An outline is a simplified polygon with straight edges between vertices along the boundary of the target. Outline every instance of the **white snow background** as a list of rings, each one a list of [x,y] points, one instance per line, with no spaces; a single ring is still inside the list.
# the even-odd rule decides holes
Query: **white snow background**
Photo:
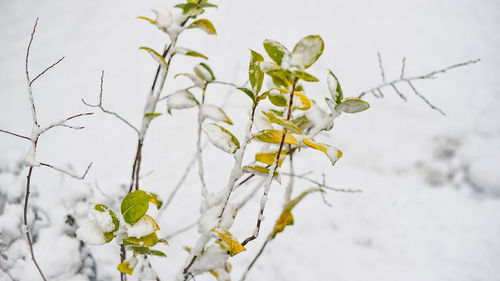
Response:
[[[309,72],[323,80],[316,85],[307,84],[308,95],[321,101],[328,93],[325,81],[328,67],[336,72],[346,96],[355,96],[381,82],[376,53],[381,53],[388,79],[399,77],[402,57],[407,56],[407,74],[420,74],[471,59],[482,58],[480,63],[451,71],[437,79],[414,83],[424,95],[448,115],[443,116],[431,109],[407,89],[407,104],[388,89],[384,99],[366,98],[372,107],[364,113],[340,116],[328,137],[321,140],[342,149],[344,155],[333,168],[321,153],[307,150],[296,161],[298,171],[316,171],[312,176],[319,180],[324,172],[328,184],[341,188],[360,188],[361,194],[327,193],[332,209],[323,204],[318,194],[309,196],[294,209],[295,225],[288,227],[271,242],[246,280],[338,280],[355,281],[378,280],[500,280],[500,91],[498,84],[500,69],[500,3],[496,1],[437,0],[413,1],[318,1],[213,0],[219,9],[208,9],[204,16],[214,22],[218,35],[210,36],[198,30],[184,32],[178,44],[204,53],[218,80],[242,83],[247,79],[249,48],[264,54],[262,43],[265,38],[277,39],[290,49],[301,37],[317,33],[325,40],[325,52]],[[31,53],[32,76],[64,55],[66,59],[35,83],[34,90],[40,122],[44,124],[81,112],[94,111],[82,104],[81,99],[94,103],[98,100],[100,71],[104,69],[104,106],[139,125],[145,99],[157,65],[139,46],[148,46],[160,51],[169,38],[137,16],[152,16],[151,8],[172,7],[176,1],[44,1],[0,1],[0,128],[24,135],[30,135],[31,119],[24,74],[25,52],[35,18],[40,18]],[[124,195],[119,185],[128,184],[136,143],[135,133],[111,116],[96,111],[94,115],[74,122],[86,128],[80,131],[58,128],[43,136],[39,144],[38,159],[61,166],[70,165],[80,173],[92,161],[93,165],[85,181],[78,181],[48,169],[36,168],[33,177],[33,205],[45,211],[50,227],[42,227],[34,250],[42,268],[51,280],[89,280],[69,274],[78,271],[78,241],[63,235],[65,215],[72,213],[80,224],[87,217],[89,205],[74,205],[77,199],[87,197],[93,203],[113,203],[95,190],[96,183],[104,193],[117,197]],[[196,110],[189,109],[162,115],[154,121],[146,138],[142,173],[153,172],[142,180],[143,188],[167,198],[195,150]],[[163,236],[195,221],[198,214],[200,185],[194,168],[182,189],[158,222]],[[13,198],[23,195],[26,167],[19,175],[13,172],[29,147],[29,142],[0,133],[0,192]],[[275,183],[271,190],[262,235],[247,246],[248,250],[231,259],[234,280],[238,280],[269,232],[281,209],[283,187]],[[192,230],[169,240],[170,246],[163,248],[168,258],[150,258],[153,266],[163,280],[172,280],[183,264],[187,255],[181,247],[193,244],[198,234]],[[26,244],[22,236],[17,246],[10,246],[7,262],[0,257],[0,280],[41,280],[27,255]],[[209,145],[204,154],[209,190],[217,190],[225,186],[232,164],[231,156]],[[113,242],[105,246],[91,246],[90,251],[97,262],[98,280],[118,280],[119,249]],[[235,124],[232,129],[241,141],[248,111],[248,98],[233,90],[224,108]],[[252,232],[259,202],[255,199],[239,212],[232,233],[241,240]],[[173,61],[165,94],[190,85],[187,78],[172,79],[174,73],[190,72],[198,59],[177,56]],[[0,218],[0,240],[20,232],[22,210],[4,206]],[[229,87],[218,85],[210,88],[206,99],[214,104],[224,103]],[[312,187],[310,183],[298,181],[296,190]],[[202,275],[195,280],[213,280],[211,275]],[[158,111],[165,112],[164,102]]]

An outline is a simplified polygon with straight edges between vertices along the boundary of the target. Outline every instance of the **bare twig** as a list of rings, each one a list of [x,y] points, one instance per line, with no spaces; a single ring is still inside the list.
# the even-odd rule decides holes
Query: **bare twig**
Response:
[[[420,80],[435,79],[439,74],[443,74],[450,70],[472,64],[478,63],[480,59],[471,60],[453,65],[437,70],[421,75],[413,76],[409,77],[405,77],[406,59],[407,58],[403,58],[402,63],[401,73],[399,78],[385,83],[385,77],[382,66],[380,54],[377,54],[379,59],[379,65],[383,79],[383,82],[377,86],[370,89],[364,91],[357,97],[362,98],[366,93],[372,93],[376,98],[377,96],[376,92],[383,97],[383,89],[387,87],[391,87],[396,93],[399,97],[406,101],[406,97],[399,91],[396,85],[404,83],[408,84],[414,93],[416,95],[424,101],[428,106],[444,115],[444,112],[433,104],[421,94],[420,94],[416,88],[413,84],[414,81]]]
[[[354,189],[336,188],[332,187],[325,185],[325,184],[310,178],[305,175],[301,174],[300,174],[293,175],[293,177],[305,180],[312,183],[317,185],[321,188],[338,192],[351,193],[360,193],[363,191],[359,189]],[[292,174],[285,172],[281,172],[282,175],[292,176]]]
[[[40,161],[40,165],[43,166],[53,169],[61,173],[68,175],[73,178],[81,180],[84,179],[92,165],[92,163],[90,163],[82,175],[78,175],[73,172],[66,169],[61,168],[53,165],[41,162]]]
[[[271,238],[269,235],[268,237],[265,241],[261,247],[259,251],[247,268],[241,278],[240,281],[244,281],[246,278],[249,272],[252,268],[256,262],[260,257],[265,249],[267,245],[271,240]]]
[[[102,102],[103,104],[102,98],[103,100],[103,89],[104,71],[102,71],[100,81],[100,87],[99,100],[98,104],[91,104],[82,99],[82,102],[89,107],[98,108],[103,112],[114,116],[124,123],[132,129],[138,134],[140,134],[139,130],[137,128],[124,118],[118,114],[114,112],[108,110],[103,107]]]
[[[381,73],[382,83],[385,83],[385,77],[384,70],[382,62],[382,59],[380,53],[377,53],[377,55],[380,71]]]
[[[198,220],[194,222],[171,233],[166,235],[165,238],[167,240],[172,238],[187,231],[188,231],[193,228],[198,224]]]
[[[29,85],[31,86],[35,81],[49,70],[55,66],[62,61],[65,57],[64,56],[62,57],[57,61],[48,67],[39,74],[33,79],[30,81]]]
[[[31,141],[31,138],[24,136],[11,132],[4,130],[0,129],[0,132],[8,134],[24,139]]]

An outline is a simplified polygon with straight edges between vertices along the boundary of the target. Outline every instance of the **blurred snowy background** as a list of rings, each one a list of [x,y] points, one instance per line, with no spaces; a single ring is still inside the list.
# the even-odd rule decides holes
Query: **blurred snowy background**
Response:
[[[278,40],[290,48],[305,35],[318,34],[325,40],[325,52],[310,72],[324,81],[327,67],[333,69],[339,78],[346,96],[353,96],[380,83],[376,53],[381,52],[388,79],[399,77],[402,57],[407,56],[407,74],[417,75],[470,59],[482,58],[480,63],[451,71],[437,79],[416,83],[422,94],[447,113],[444,117],[431,109],[407,89],[407,104],[388,90],[384,99],[367,98],[372,108],[360,114],[341,116],[325,141],[344,151],[344,157],[332,168],[324,155],[309,151],[298,158],[298,171],[315,171],[314,177],[320,180],[324,172],[328,183],[336,187],[363,189],[361,194],[328,193],[327,197],[334,207],[323,205],[318,194],[306,199],[294,211],[295,223],[270,244],[247,280],[409,280],[500,280],[500,91],[498,87],[500,68],[500,1],[439,0],[411,1],[318,1],[213,0],[219,7],[204,14],[215,24],[218,36],[209,36],[197,30],[183,33],[179,44],[203,52],[219,80],[243,83],[246,79],[250,48],[263,53],[262,42],[266,37]],[[150,8],[171,7],[178,1],[44,1],[0,1],[0,128],[27,136],[32,129],[24,72],[25,51],[35,18],[41,17],[31,54],[32,73],[37,73],[63,55],[66,59],[34,85],[40,123],[45,124],[76,113],[90,111],[81,101],[97,102],[100,71],[105,70],[104,105],[138,125],[140,121],[144,99],[156,69],[154,61],[137,47],[146,45],[160,51],[168,38],[150,24],[137,20],[137,16],[152,16]],[[84,276],[94,265],[80,263],[90,254],[97,265],[98,280],[118,280],[118,247],[113,243],[98,247],[85,247],[71,237],[71,228],[66,221],[69,213],[79,222],[86,218],[90,204],[101,202],[113,203],[103,194],[123,196],[121,185],[128,183],[136,142],[134,132],[109,115],[98,113],[78,121],[86,129],[78,131],[58,129],[44,136],[39,144],[39,159],[83,172],[89,162],[94,164],[85,181],[77,181],[47,169],[36,169],[33,178],[33,206],[38,212],[36,253],[42,267],[51,280],[89,280]],[[0,133],[0,240],[7,260],[0,258],[0,280],[40,280],[30,259],[25,257],[27,249],[24,239],[13,240],[20,232],[22,209],[16,202],[23,196],[26,171],[19,166],[29,146],[25,141]],[[162,116],[154,121],[146,141],[142,171],[150,174],[142,180],[145,188],[167,198],[194,153],[196,124],[195,110],[185,110]],[[199,205],[199,182],[194,171],[159,222],[165,235],[197,220]],[[166,259],[150,259],[163,280],[171,280],[185,261],[186,254],[182,246],[191,244],[197,237],[196,230],[170,239]],[[233,158],[210,146],[205,153],[208,186],[214,191],[226,184]],[[247,97],[233,91],[227,100],[226,111],[240,129],[232,129],[241,137],[248,111]],[[241,239],[252,231],[258,204],[255,200],[239,213],[232,233]],[[268,233],[281,209],[282,187],[276,184],[271,192],[262,234]],[[234,280],[239,278],[266,236],[262,235],[248,250],[232,259]],[[175,59],[170,73],[189,72],[199,60],[184,57]],[[222,103],[230,89],[223,85],[211,87],[207,98],[213,103]],[[328,93],[325,82],[317,85],[305,85],[308,95],[319,100]],[[180,78],[167,81],[166,94],[188,85],[189,81]],[[205,275],[195,280],[211,280],[213,276]],[[312,186],[306,182],[297,182],[304,189]]]

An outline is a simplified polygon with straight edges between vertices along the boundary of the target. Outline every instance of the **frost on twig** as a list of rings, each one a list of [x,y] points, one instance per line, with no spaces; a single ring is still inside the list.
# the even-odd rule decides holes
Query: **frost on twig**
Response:
[[[407,84],[415,95],[421,99],[432,109],[437,111],[443,115],[446,115],[442,110],[434,105],[423,95],[418,91],[414,84],[415,81],[422,80],[435,79],[439,74],[443,74],[452,69],[458,68],[477,63],[481,60],[479,59],[471,60],[453,65],[424,74],[415,76],[405,76],[406,61],[406,57],[402,59],[402,65],[400,74],[399,78],[386,82],[385,74],[380,53],[377,53],[378,63],[381,73],[382,83],[377,86],[367,90],[363,91],[358,97],[360,98],[369,93],[373,95],[378,98],[382,98],[384,95],[384,91],[387,87],[391,87],[394,92],[402,99],[407,102],[407,99],[399,89],[397,85],[403,84]]]

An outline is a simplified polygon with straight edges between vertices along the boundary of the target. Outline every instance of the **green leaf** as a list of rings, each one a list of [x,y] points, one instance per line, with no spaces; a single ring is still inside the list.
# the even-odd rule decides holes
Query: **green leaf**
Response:
[[[299,41],[295,46],[291,56],[291,63],[301,68],[306,69],[312,65],[321,55],[323,51],[324,47],[324,43],[321,37],[317,35],[309,35]]]
[[[130,246],[130,247],[133,251],[135,255],[152,255],[166,257],[166,254],[160,251],[151,249],[152,248],[141,246]]]
[[[260,67],[260,63],[265,60],[264,59],[260,54],[250,49],[251,53],[251,57],[249,67],[249,79],[254,93],[257,94],[260,92],[262,85],[264,77],[264,74]]]
[[[281,118],[270,111],[266,111],[268,112],[263,112],[264,115],[267,116],[270,122],[273,123],[277,124],[289,130],[290,132],[298,134],[302,134],[302,133],[301,129],[291,122],[291,121]]]
[[[182,4],[183,14],[189,17],[194,17],[199,15],[203,13],[204,11],[204,10],[200,4],[190,2],[183,5]]]
[[[335,109],[338,110],[348,113],[355,113],[363,111],[368,109],[369,108],[369,104],[367,102],[355,97],[350,97],[352,98],[347,98],[343,99],[341,103],[336,106]]]
[[[198,28],[204,31],[208,34],[215,35],[216,33],[216,31],[213,25],[209,20],[205,19],[198,19],[190,24],[188,27],[189,29],[194,28]]]
[[[293,74],[297,77],[305,81],[312,82],[318,82],[319,80],[315,77],[303,71],[294,71]]]
[[[331,70],[329,70],[329,74],[327,76],[327,83],[329,90],[334,102],[337,104],[340,104],[343,98],[343,92],[341,88],[340,84],[337,78]]]
[[[218,6],[214,4],[208,3],[204,3],[200,4],[200,5],[205,8],[210,8],[212,7],[217,8]]]
[[[208,57],[200,53],[186,48],[178,47],[174,49],[176,54],[186,55],[184,56],[199,57],[204,59],[208,59]]]
[[[162,113],[146,113],[145,116],[147,118],[153,119],[162,115]]]
[[[236,88],[239,90],[244,93],[249,97],[250,97],[252,101],[255,101],[255,96],[251,89],[245,88]]]
[[[289,97],[288,90],[280,88],[275,88],[268,91],[268,95],[269,99],[273,105],[281,107],[288,107],[289,105]]]
[[[271,59],[279,65],[281,66],[284,57],[290,57],[290,53],[288,49],[280,43],[276,41],[270,39],[266,39],[263,43],[264,48]]]
[[[125,221],[130,224],[135,223],[145,215],[149,207],[149,203],[152,202],[159,208],[161,207],[161,201],[158,200],[157,195],[140,190],[135,190],[127,195],[123,200],[121,206],[121,212]]]

